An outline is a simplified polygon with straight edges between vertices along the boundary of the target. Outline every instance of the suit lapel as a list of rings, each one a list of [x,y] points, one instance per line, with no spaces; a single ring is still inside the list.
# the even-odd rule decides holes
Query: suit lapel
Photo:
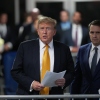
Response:
[[[72,30],[70,29],[68,33],[69,33],[68,36],[67,36],[69,40],[71,45],[74,46],[74,41],[72,37]],[[68,36],[69,36],[69,37]]]
[[[37,77],[38,81],[40,81],[40,54],[39,50],[40,52],[39,47],[39,40],[36,40],[38,41],[34,41],[36,42],[32,44],[35,44],[33,46],[33,50],[34,58],[33,56],[34,66],[36,66],[36,73],[35,73]]]
[[[69,32],[68,36],[69,36],[68,40],[69,39],[71,46],[74,46],[74,41],[72,37],[73,37],[72,34],[72,26],[71,24],[71,29],[70,27],[68,34]]]
[[[85,52],[86,52],[84,56],[85,57],[85,61],[83,62],[86,62],[84,68],[85,66],[85,68],[87,72],[87,74],[91,75],[91,72],[89,64],[89,56],[91,47],[91,43],[86,50]]]
[[[83,34],[85,33],[83,27],[82,28],[82,36],[81,45],[82,45],[84,38],[85,35]]]
[[[100,58],[99,60],[95,70],[94,77],[98,74],[99,71],[100,73]]]
[[[56,42],[52,43],[54,44],[54,70],[53,71],[55,72],[59,72],[60,60],[60,49],[59,44],[58,46]]]

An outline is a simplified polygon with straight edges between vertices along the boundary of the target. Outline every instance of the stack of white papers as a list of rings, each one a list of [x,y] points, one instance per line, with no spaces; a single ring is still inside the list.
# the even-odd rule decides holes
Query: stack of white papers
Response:
[[[58,79],[64,78],[63,77],[66,71],[63,71],[58,73],[47,71],[41,83],[43,86],[47,87],[51,87],[56,86],[55,81]]]

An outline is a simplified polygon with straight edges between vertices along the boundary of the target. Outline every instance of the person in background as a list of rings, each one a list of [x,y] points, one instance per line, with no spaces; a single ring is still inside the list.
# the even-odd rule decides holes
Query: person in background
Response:
[[[8,51],[8,50],[12,49],[12,43],[11,42],[7,42],[9,41],[7,40],[11,38],[11,27],[7,25],[8,17],[9,16],[5,13],[2,13],[0,16],[0,36],[3,40],[4,39],[5,44],[2,52],[4,51]],[[12,35],[13,35],[13,34],[12,33]]]
[[[87,28],[81,24],[82,18],[82,16],[80,12],[76,11],[73,15],[72,20],[72,24],[70,29],[66,32],[64,34],[61,40],[61,42],[62,42],[68,45],[69,46],[70,46],[71,53],[72,52],[78,52],[79,47],[82,45],[86,44],[90,42],[88,31],[88,28]]]
[[[37,28],[38,24],[38,20],[44,16],[42,15],[38,15],[37,19],[36,19],[33,24],[34,30],[34,32],[30,32],[28,38],[28,40],[33,39],[37,39],[38,37]]]
[[[69,12],[66,10],[61,10],[60,13],[60,23],[58,23],[56,29],[57,27],[57,33],[54,37],[55,40],[60,41],[62,36],[63,36],[63,33],[70,29],[71,25],[71,22],[69,20]],[[67,33],[66,32],[66,34],[67,34]]]
[[[37,8],[33,8],[31,12],[32,19],[33,23],[37,18],[39,14],[40,16],[40,10]]]
[[[30,13],[26,13],[24,17],[24,21],[22,25],[21,26],[18,31],[20,31],[18,33],[18,37],[19,37],[23,34],[24,28],[28,26],[28,25],[32,23],[32,17]]]
[[[30,12],[32,19],[32,23],[31,23],[26,27],[25,32],[25,33],[30,32],[30,33],[34,33],[35,30],[34,25],[35,21],[37,20],[39,15],[40,15],[40,10],[37,8],[33,8],[31,12]]]
[[[100,60],[99,61],[100,57],[100,20],[96,20],[92,21],[89,25],[89,34],[91,42],[92,43],[89,43],[80,47],[78,52],[75,68],[75,76],[73,81],[71,85],[71,94],[99,94],[100,86]],[[91,100],[100,100],[95,98],[93,99],[88,99]]]
[[[56,33],[56,20],[53,19],[49,17],[43,17],[39,19],[38,24],[37,30],[39,37],[39,39],[33,40],[29,40],[21,43],[17,52],[17,53],[11,72],[11,74],[14,79],[18,84],[17,95],[39,95],[59,94],[63,94],[64,90],[67,86],[69,86],[73,79],[74,75],[74,65],[73,61],[69,47],[61,43],[54,40],[53,41],[53,37]],[[66,70],[66,72],[63,78],[56,80],[55,83],[56,86],[49,88],[50,87],[45,87],[41,84],[41,80],[42,80],[46,72],[46,71],[57,72],[57,73],[63,71]]]
[[[17,84],[13,79],[11,76],[10,71],[15,57],[16,53],[14,49],[15,37],[15,35],[13,31],[12,26],[11,28],[8,24],[7,26],[8,17],[7,13],[2,13],[0,16],[0,38],[2,38],[4,42],[4,44],[3,44],[1,53],[2,57],[2,62],[3,68],[4,80],[5,86],[4,93],[7,95],[12,95],[16,93],[17,85]]]
[[[23,17],[24,21],[20,26],[20,24],[15,26],[15,30],[16,38],[16,43],[15,44],[16,50],[17,52],[18,47],[21,42],[26,40],[28,32],[27,34],[25,33],[26,27],[28,27],[32,22],[32,18],[31,13],[25,13],[24,15],[24,19]]]
[[[31,34],[33,38],[34,39],[38,38],[38,35],[34,33],[36,33],[36,30],[34,26],[35,22],[38,18],[38,17],[40,14],[40,12],[38,8],[33,8],[31,12],[27,14],[26,15],[24,19],[26,20],[24,21],[23,25],[19,26],[21,27],[16,28],[15,32],[17,32],[16,34],[17,34],[16,44],[17,50],[19,45],[19,44],[24,41],[31,39],[33,39],[31,38],[30,37]],[[17,30],[18,31],[16,31],[16,30]]]

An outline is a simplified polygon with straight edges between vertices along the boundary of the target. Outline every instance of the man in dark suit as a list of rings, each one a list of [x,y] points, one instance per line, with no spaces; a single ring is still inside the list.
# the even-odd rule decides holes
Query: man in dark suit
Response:
[[[85,45],[81,46],[78,52],[77,59],[75,67],[75,77],[73,83],[72,81],[71,90],[71,94],[98,94],[98,90],[100,89],[100,59],[99,61],[100,57],[100,20],[96,20],[92,21],[89,25],[89,34],[91,42],[92,43],[89,43]]]
[[[38,37],[36,30],[35,23],[36,25],[36,19],[37,21],[39,16],[40,18],[40,10],[37,8],[33,8],[31,12],[27,13],[25,13],[24,20],[23,24],[21,25],[17,25],[15,28],[16,38],[17,36],[15,46],[17,50],[20,43],[27,40],[39,38]]]
[[[69,46],[70,46],[71,53],[72,52],[77,52],[80,46],[86,44],[90,42],[88,31],[88,28],[87,28],[82,25],[81,26],[82,17],[81,13],[77,11],[73,14],[72,20],[73,22],[69,30],[66,30],[63,34],[61,41],[62,42],[68,45]]]
[[[71,24],[71,22],[69,20],[69,12],[68,11],[63,9],[63,10],[60,11],[60,21],[57,25],[56,30],[57,28],[57,33],[54,37],[55,40],[60,41],[62,36],[63,36],[63,33],[67,31],[69,28],[70,30]]]
[[[65,34],[62,39],[61,41],[69,46],[74,47],[75,47],[75,41],[73,40],[72,33],[72,28],[63,33]],[[80,45],[79,43],[80,46],[88,43],[89,41],[90,43],[89,39],[88,30],[86,27],[82,26],[82,37],[80,41]]]
[[[72,82],[74,75],[74,66],[72,58],[69,47],[63,44],[53,40],[53,37],[56,33],[56,28],[55,30],[56,25],[56,21],[54,19],[47,17],[43,17],[39,19],[38,24],[38,31],[39,39],[35,40],[31,40],[21,43],[18,50],[16,58],[14,62],[13,67],[11,71],[12,77],[17,81],[19,85],[18,86],[17,94],[20,95],[33,95],[40,94],[38,93],[44,89],[44,87],[45,86],[41,85],[41,80],[40,75],[41,77],[40,71],[42,74],[43,64],[42,60],[43,56],[43,53],[45,49],[45,45],[48,45],[49,49],[49,52],[50,60],[49,58],[50,64],[50,71],[59,72],[66,70],[66,72],[63,78],[61,79],[56,80],[55,83],[58,86],[50,88],[49,93],[50,94],[63,94],[63,90]],[[46,61],[47,63],[47,60],[49,57],[47,57]],[[49,66],[48,64],[46,67]]]

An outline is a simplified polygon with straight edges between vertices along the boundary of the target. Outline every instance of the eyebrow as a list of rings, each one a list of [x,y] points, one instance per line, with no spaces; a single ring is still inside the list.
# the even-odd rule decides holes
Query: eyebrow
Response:
[[[100,31],[90,31],[90,33],[100,33]]]
[[[95,31],[97,32],[92,31],[88,32],[92,34],[96,33],[100,33],[100,31]]]

